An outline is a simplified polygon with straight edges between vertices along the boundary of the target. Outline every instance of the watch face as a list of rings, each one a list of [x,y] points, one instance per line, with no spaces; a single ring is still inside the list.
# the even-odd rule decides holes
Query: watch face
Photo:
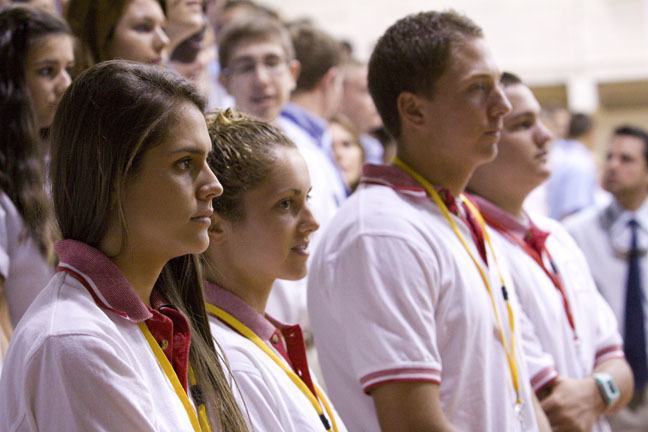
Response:
[[[603,373],[598,373],[593,375],[593,377],[598,387],[602,397],[606,405],[608,406],[614,403],[620,396],[620,392],[618,388],[612,379],[611,375]]]

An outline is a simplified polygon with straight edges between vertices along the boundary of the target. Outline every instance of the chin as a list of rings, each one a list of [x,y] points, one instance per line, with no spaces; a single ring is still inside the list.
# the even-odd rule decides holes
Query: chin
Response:
[[[207,235],[196,238],[194,241],[185,243],[185,252],[180,255],[193,254],[202,254],[208,249],[209,245],[209,239],[208,235]]]
[[[304,268],[294,269],[290,269],[280,276],[278,277],[281,279],[292,281],[296,281],[302,279],[307,276],[307,270],[305,266]]]

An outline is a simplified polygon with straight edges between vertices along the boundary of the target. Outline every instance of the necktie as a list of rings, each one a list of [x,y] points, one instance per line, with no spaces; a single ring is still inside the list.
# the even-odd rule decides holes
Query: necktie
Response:
[[[635,390],[639,392],[643,391],[648,380],[648,361],[646,351],[645,328],[645,316],[643,308],[643,299],[641,281],[640,261],[637,244],[637,235],[638,223],[633,219],[628,224],[631,230],[631,242],[628,261],[628,272],[626,288],[625,320],[624,327],[625,334],[624,349],[626,358],[632,369],[635,381]]]

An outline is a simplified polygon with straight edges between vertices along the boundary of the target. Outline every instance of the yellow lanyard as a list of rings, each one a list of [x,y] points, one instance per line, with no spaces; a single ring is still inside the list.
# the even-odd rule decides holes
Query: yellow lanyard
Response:
[[[326,421],[322,407],[318,401],[321,401],[332,425],[332,429],[329,427],[325,429],[338,432],[336,421],[331,408],[326,398],[323,393],[316,384],[313,384],[315,389],[316,395],[314,395],[297,374],[287,366],[283,360],[248,327],[239,320],[224,310],[212,304],[206,303],[206,308],[209,313],[226,323],[240,334],[252,342],[274,361],[288,376],[291,380],[307,398],[316,411],[323,423]]]
[[[178,397],[181,401],[192,425],[195,432],[211,432],[204,405],[201,405],[202,410],[199,409],[201,417],[199,421],[195,411],[171,364],[146,325],[143,321],[139,326],[154,354],[160,366],[172,385]],[[193,376],[193,372],[190,368],[190,376]]]
[[[484,221],[481,215],[471,202],[460,195],[459,199],[466,204],[467,209],[478,222],[482,230],[484,237],[495,263],[497,270],[507,311],[510,334],[510,344],[504,332],[502,322],[490,282],[486,272],[471,250],[452,217],[447,207],[432,184],[411,167],[397,157],[394,161],[395,165],[417,181],[426,191],[437,206],[468,254],[478,271],[489,296],[492,308],[495,315],[499,339],[504,349],[513,385],[516,395],[516,407],[520,406],[522,402],[520,392],[519,372],[515,352],[515,322],[514,313],[508,298],[505,286],[505,282]]]

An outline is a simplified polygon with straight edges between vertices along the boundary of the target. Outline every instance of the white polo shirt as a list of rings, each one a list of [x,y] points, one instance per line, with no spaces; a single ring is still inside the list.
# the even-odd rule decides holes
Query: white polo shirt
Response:
[[[291,380],[284,370],[251,341],[214,316],[210,316],[209,321],[213,337],[228,361],[231,374],[234,380],[235,394],[243,412],[247,414],[249,424],[254,431],[317,432],[325,431],[324,425],[317,412],[306,396]],[[251,330],[275,352],[289,368],[296,367],[300,370],[296,363],[303,367],[303,372],[296,372],[304,381],[307,374],[316,386],[317,381],[308,367],[303,340],[298,325],[285,325],[267,316],[261,315],[234,294],[206,281],[205,292],[207,302],[219,307],[233,316]],[[347,430],[328,398],[339,432]],[[293,361],[293,366],[286,360],[281,351]]]
[[[565,311],[561,294],[537,262],[519,246],[498,230],[495,235],[500,236],[504,246],[502,251],[508,262],[520,302],[532,324],[543,348],[554,359],[556,370],[563,376],[578,379],[590,376],[598,365],[613,358],[624,358],[621,337],[618,332],[616,319],[611,309],[597,290],[582,252],[568,233],[559,223],[546,217],[533,216],[531,220],[539,229],[549,233],[545,245],[560,275],[572,315],[578,339],[574,339],[574,334]],[[483,215],[489,221],[493,220],[510,235],[514,235],[522,241],[527,228],[484,199],[476,198]],[[601,418],[592,431],[609,431],[609,425]],[[550,269],[550,264],[545,255],[546,267]],[[543,383],[537,383],[533,388],[538,389]]]
[[[615,201],[607,205],[588,209],[565,220],[565,226],[583,251],[589,265],[597,287],[614,312],[622,330],[625,318],[626,287],[628,272],[628,262],[626,256],[629,249],[631,234],[627,223],[633,218],[639,223],[638,238],[638,247],[645,252],[648,248],[648,199],[634,212],[626,210]],[[648,312],[648,260],[645,254],[640,261],[640,269],[642,277],[643,310]],[[645,323],[646,342],[648,345],[648,317]]]
[[[111,261],[99,251],[80,242],[66,240],[57,244],[61,266],[73,272],[90,287],[92,293],[73,275],[64,271],[57,272],[25,314],[12,338],[0,380],[0,431],[39,431],[65,432],[82,431],[194,431],[181,402],[158,363],[137,323],[157,317],[137,297],[125,278]],[[168,348],[172,350],[174,341],[168,341]],[[174,338],[189,336],[174,333]],[[179,377],[182,383],[187,377]]]
[[[38,245],[29,233],[18,210],[6,194],[0,191],[0,275],[4,280],[4,292],[8,306],[12,325],[16,325],[31,303],[47,284],[53,273],[53,269],[39,250]]]
[[[497,336],[494,313],[485,287],[475,266],[439,210],[415,181],[394,167],[366,165],[363,185],[347,200],[329,226],[314,254],[309,277],[308,305],[322,369],[329,393],[350,431],[379,431],[374,404],[368,393],[373,387],[390,382],[431,382],[440,384],[440,399],[443,412],[457,430],[490,432],[538,430],[532,407],[528,372],[522,356],[520,325],[516,322],[517,349],[514,354],[519,366],[525,428],[521,426],[514,409],[516,399],[504,350]],[[488,273],[507,335],[506,313],[495,266],[491,264]],[[454,218],[474,255],[479,257],[468,228],[459,218]],[[506,283],[514,310],[518,308],[512,284]],[[510,281],[507,269],[501,265],[505,280]]]

